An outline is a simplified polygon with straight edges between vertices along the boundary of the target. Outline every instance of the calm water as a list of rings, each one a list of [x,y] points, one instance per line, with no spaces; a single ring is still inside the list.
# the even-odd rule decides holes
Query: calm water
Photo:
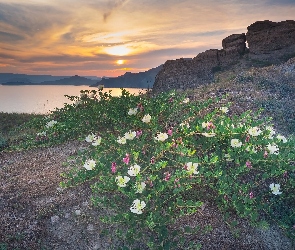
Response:
[[[0,85],[0,112],[17,113],[38,113],[45,114],[54,109],[63,107],[64,103],[72,103],[63,95],[67,95],[80,96],[80,90],[97,90],[97,88],[85,86],[71,86],[53,85],[49,86],[39,85],[32,85],[14,86]],[[107,92],[112,89],[112,96],[118,96],[121,94],[121,90],[118,88],[114,88],[110,89],[107,88],[103,89]],[[139,93],[142,89],[126,88],[130,93],[135,94]]]

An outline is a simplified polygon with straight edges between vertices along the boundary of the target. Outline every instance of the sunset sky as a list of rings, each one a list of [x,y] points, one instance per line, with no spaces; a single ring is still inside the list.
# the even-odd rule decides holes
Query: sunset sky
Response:
[[[100,76],[115,76],[122,75],[127,71],[136,72],[143,71],[159,65],[170,59],[194,57],[200,52],[213,48],[221,48],[222,39],[234,33],[246,33],[249,25],[258,20],[269,20],[274,21],[295,20],[295,0],[221,0],[215,1],[205,0],[63,0],[0,0],[0,73],[17,73],[63,75]]]

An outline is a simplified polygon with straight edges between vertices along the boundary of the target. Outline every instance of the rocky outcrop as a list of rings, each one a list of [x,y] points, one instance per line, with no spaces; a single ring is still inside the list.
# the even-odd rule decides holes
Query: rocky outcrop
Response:
[[[268,21],[259,21],[249,26],[247,34],[234,34],[229,36],[222,40],[222,44],[223,50],[211,49],[201,53],[192,59],[184,59],[170,60],[165,63],[161,71],[157,74],[153,88],[153,92],[156,93],[173,89],[189,89],[194,88],[202,84],[207,84],[213,82],[215,72],[233,67],[239,63],[245,67],[249,67],[253,66],[253,62],[261,61],[268,64],[276,64],[285,61],[295,55],[295,21],[285,21],[277,23],[274,22]],[[248,43],[249,48],[246,48],[246,40]]]
[[[258,21],[248,26],[248,31],[246,37],[248,43],[249,49],[249,58],[254,59],[262,60],[266,60],[270,61],[274,63],[279,63],[285,61],[287,57],[295,56],[295,21],[291,20],[284,21],[280,22],[274,22],[266,20],[267,21]]]

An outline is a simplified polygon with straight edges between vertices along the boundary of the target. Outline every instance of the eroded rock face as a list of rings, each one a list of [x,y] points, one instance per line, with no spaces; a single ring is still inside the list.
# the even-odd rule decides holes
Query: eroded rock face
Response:
[[[184,89],[193,88],[202,84],[210,83],[213,79],[214,73],[222,68],[227,67],[237,62],[244,53],[247,45],[245,44],[246,38],[245,34],[233,34],[222,41],[223,50],[211,49],[198,54],[194,59],[184,59],[170,60],[165,63],[161,71],[157,74],[153,88],[153,92],[156,93],[173,89]]]
[[[295,56],[295,21],[289,20],[276,23],[267,20],[265,21],[258,21],[249,26],[247,34],[233,34],[223,39],[222,44],[223,50],[211,49],[201,53],[192,59],[184,59],[170,60],[165,63],[161,71],[157,74],[153,88],[153,92],[156,93],[173,89],[187,89],[194,88],[202,84],[208,84],[214,80],[214,73],[219,70],[227,69],[238,63],[243,61],[243,65],[253,66],[251,60],[264,61],[270,64],[275,64],[287,61],[290,57]],[[246,40],[247,40],[249,48],[246,48]]]

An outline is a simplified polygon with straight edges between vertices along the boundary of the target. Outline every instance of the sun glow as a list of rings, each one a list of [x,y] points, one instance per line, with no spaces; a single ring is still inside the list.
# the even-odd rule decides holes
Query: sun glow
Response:
[[[122,56],[129,54],[132,51],[124,45],[120,45],[118,46],[111,47],[105,48],[105,50],[106,52],[111,55]]]
[[[123,63],[126,61],[123,60],[118,60],[115,62],[119,65],[125,64]]]

